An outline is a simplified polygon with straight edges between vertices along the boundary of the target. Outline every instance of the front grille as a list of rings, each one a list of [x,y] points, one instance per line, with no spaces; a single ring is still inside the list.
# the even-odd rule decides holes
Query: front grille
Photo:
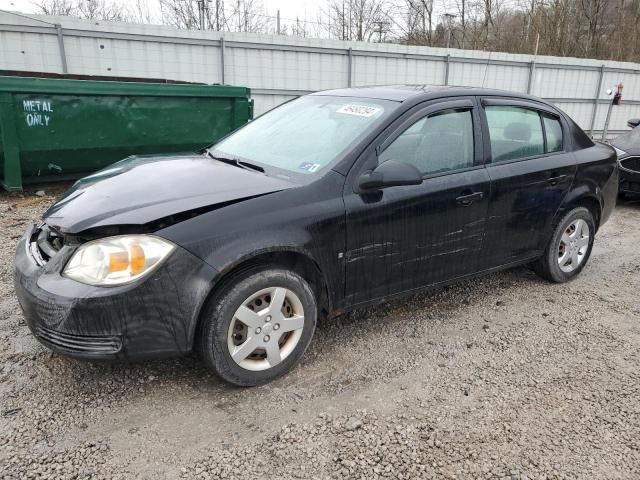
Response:
[[[631,172],[636,173],[640,173],[640,157],[628,157],[620,160],[620,165],[622,169]]]
[[[64,239],[61,235],[46,224],[44,224],[32,231],[32,234],[28,248],[32,256],[40,267],[41,266],[47,263],[50,259],[54,257],[62,247],[64,243]]]
[[[123,346],[120,337],[114,336],[95,336],[75,335],[58,332],[42,327],[38,327],[35,334],[41,339],[53,346],[72,353],[99,354],[114,354],[119,352]]]

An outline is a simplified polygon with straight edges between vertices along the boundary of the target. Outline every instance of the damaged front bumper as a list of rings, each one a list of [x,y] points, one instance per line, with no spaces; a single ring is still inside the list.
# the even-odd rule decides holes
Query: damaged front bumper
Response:
[[[195,329],[200,309],[208,295],[216,270],[179,246],[151,275],[131,284],[113,287],[99,287],[82,284],[61,275],[64,266],[77,247],[64,246],[52,257],[44,262],[34,252],[39,226],[29,229],[19,243],[16,254],[15,289],[28,326],[39,341],[52,350],[76,358],[88,360],[134,360],[182,355],[191,351]]]

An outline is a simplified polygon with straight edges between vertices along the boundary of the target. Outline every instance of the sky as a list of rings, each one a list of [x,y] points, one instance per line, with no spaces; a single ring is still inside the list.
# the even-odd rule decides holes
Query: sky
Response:
[[[302,20],[308,20],[312,21],[316,20],[321,0],[262,0],[267,14],[275,16],[279,9],[281,13],[281,18],[286,18],[294,20],[298,17]],[[36,11],[33,4],[32,0],[0,0],[0,9],[17,11],[21,11],[25,13],[32,13]],[[151,9],[159,8],[157,5],[157,0],[146,0]],[[125,5],[127,4],[127,0],[114,0],[118,3]]]

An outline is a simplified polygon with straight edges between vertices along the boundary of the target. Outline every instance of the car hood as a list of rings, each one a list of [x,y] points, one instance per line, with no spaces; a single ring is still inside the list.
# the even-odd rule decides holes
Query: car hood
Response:
[[[637,127],[632,130],[615,138],[611,143],[615,147],[626,152],[631,155],[640,155],[640,127]]]
[[[294,187],[293,183],[215,160],[203,155],[184,156],[130,157],[78,181],[43,216],[44,221],[62,232],[75,234],[91,228],[110,226],[141,225],[180,213],[230,203]]]

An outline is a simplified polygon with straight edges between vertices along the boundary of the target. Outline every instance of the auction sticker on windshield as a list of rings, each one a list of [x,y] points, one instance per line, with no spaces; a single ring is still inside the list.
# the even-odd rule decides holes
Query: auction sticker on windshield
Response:
[[[376,114],[382,110],[382,108],[372,106],[356,104],[347,104],[340,107],[336,112],[339,113],[354,115],[365,117],[370,117]]]

